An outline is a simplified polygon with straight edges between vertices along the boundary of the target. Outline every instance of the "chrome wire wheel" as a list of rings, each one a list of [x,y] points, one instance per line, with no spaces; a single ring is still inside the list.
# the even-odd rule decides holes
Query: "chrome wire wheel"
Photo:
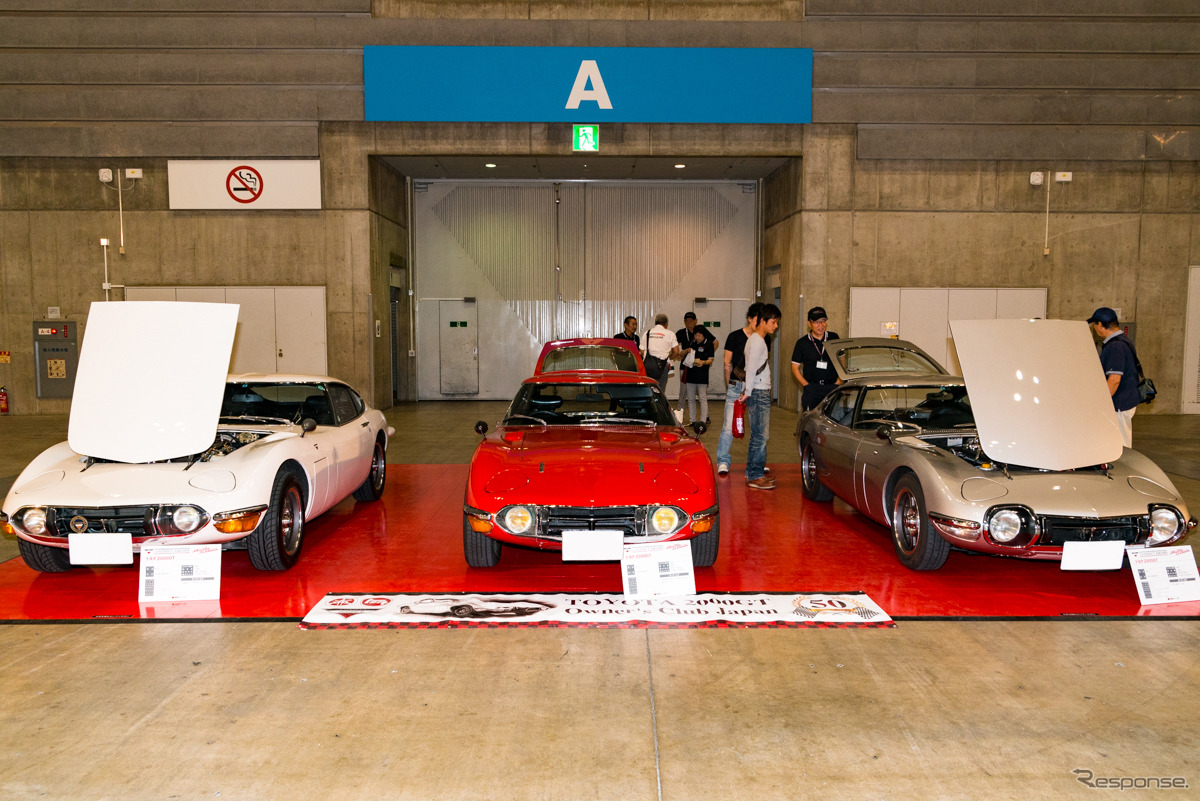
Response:
[[[288,487],[284,498],[279,521],[279,531],[280,545],[283,552],[289,556],[293,556],[298,552],[302,541],[304,524],[303,501],[299,488],[293,485]]]
[[[908,488],[901,488],[896,494],[893,502],[892,529],[897,548],[906,554],[914,553],[919,542],[922,528],[921,513],[916,497]]]

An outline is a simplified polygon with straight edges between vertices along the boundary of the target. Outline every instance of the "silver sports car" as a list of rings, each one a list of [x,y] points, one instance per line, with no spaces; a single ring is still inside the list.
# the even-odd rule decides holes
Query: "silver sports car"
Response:
[[[826,502],[837,495],[866,516],[890,528],[895,552],[902,563],[915,571],[941,568],[951,547],[1031,559],[1061,560],[1065,542],[1125,541],[1127,549],[1174,543],[1195,525],[1176,487],[1149,458],[1124,446],[1091,336],[1084,323],[1058,320],[977,320],[950,322],[964,377],[952,376],[913,343],[890,339],[844,339],[828,345],[842,383],[818,407],[801,417],[796,433],[806,497]]]

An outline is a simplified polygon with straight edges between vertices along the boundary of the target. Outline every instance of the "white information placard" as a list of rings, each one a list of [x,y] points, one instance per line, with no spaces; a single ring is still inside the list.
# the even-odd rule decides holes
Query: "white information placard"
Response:
[[[168,160],[168,201],[170,209],[321,209],[320,159],[251,159],[247,160]]]
[[[621,564],[623,589],[626,597],[660,597],[690,595],[695,595],[695,580],[690,541],[674,541],[658,543],[636,544],[625,546]]]
[[[1200,574],[1190,545],[1127,551],[1142,605],[1182,602],[1200,600]]]
[[[139,591],[138,602],[206,600],[216,600],[220,598],[221,545],[193,545],[189,546],[158,546],[144,547],[141,553]]]

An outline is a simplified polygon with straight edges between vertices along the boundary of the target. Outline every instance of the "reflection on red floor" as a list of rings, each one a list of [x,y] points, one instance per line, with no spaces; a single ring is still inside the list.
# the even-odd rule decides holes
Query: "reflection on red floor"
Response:
[[[220,602],[144,605],[137,603],[138,567],[77,568],[65,574],[37,574],[17,558],[0,564],[0,620],[55,620],[224,617],[229,618],[301,617],[328,592],[622,592],[618,563],[563,563],[557,554],[505,547],[498,568],[468,569],[462,557],[462,503],[467,465],[389,465],[385,499],[372,505],[346,501],[309,525],[303,556],[295,569],[281,573],[255,571],[244,551],[224,552]],[[771,492],[749,490],[738,470],[720,481],[721,547],[715,567],[696,569],[697,592],[749,591],[820,592],[864,591],[893,617],[1135,615],[1200,616],[1200,603],[1141,607],[1129,568],[1113,572],[1064,572],[1055,564],[952,553],[942,570],[918,574],[897,564],[886,529],[870,522],[840,502],[817,504],[802,498],[798,464],[775,467],[779,488]]]

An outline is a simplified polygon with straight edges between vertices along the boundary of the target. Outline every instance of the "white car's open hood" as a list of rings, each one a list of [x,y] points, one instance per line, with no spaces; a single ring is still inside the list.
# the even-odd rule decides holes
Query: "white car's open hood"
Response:
[[[1112,402],[1087,323],[1062,320],[971,320],[950,322],[983,451],[998,462],[1052,470],[1064,470],[1113,462],[1123,454],[1123,441]]]
[[[91,304],[79,359],[68,428],[68,442],[73,451],[92,457],[131,463],[163,460],[201,452],[213,444],[237,322],[237,304],[170,302],[99,302]]]

